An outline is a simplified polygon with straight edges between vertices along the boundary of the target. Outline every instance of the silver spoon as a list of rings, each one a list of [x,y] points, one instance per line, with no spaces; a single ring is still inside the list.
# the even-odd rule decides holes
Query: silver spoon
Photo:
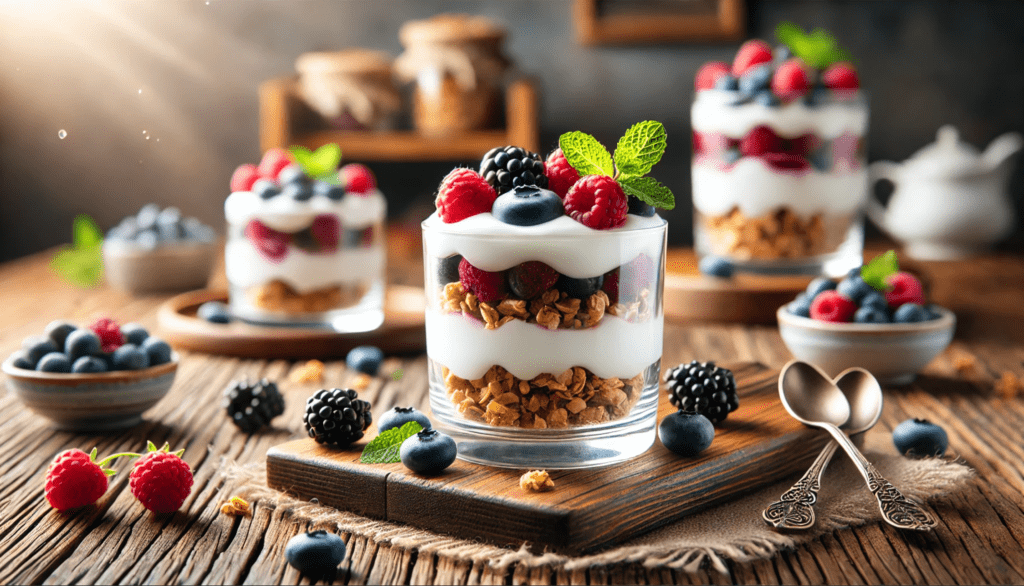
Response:
[[[767,523],[780,530],[805,530],[813,526],[815,522],[814,506],[821,483],[823,473],[839,447],[838,443],[832,439],[824,448],[803,476],[775,502],[768,506],[763,512],[762,517]],[[882,402],[871,398],[870,403],[876,407],[873,412],[860,408],[858,402],[866,396],[874,394],[881,395],[881,390],[876,379],[868,372],[859,368],[851,368],[841,373],[833,382],[842,391],[851,407],[850,417],[840,428],[851,436],[865,432],[874,426],[882,413]],[[873,387],[873,389],[862,389],[862,387]]]
[[[850,409],[853,404],[860,411],[870,414],[879,409],[882,401],[881,389],[857,386],[860,390],[856,398],[848,402],[842,391],[818,369],[806,362],[792,361],[784,367],[779,380],[780,398],[785,408],[792,416],[806,425],[821,428],[829,432],[837,443],[846,451],[866,481],[869,489],[875,496],[884,520],[896,528],[916,530],[929,530],[937,524],[931,515],[905,496],[889,482],[881,476],[839,428],[851,417]]]

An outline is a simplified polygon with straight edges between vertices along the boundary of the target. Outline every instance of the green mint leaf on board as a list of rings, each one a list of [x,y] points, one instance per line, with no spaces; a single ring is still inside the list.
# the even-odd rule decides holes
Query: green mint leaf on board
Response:
[[[821,29],[816,29],[808,34],[791,22],[783,22],[777,26],[775,33],[777,38],[790,49],[792,53],[809,65],[818,69],[824,69],[837,62],[851,59],[849,52],[839,46],[835,38],[829,33]]]
[[[656,163],[660,161],[667,145],[667,140],[665,128],[660,122],[652,121],[642,121],[630,127],[618,142],[614,155],[614,161],[619,173],[619,178],[636,177],[646,175]]]
[[[293,146],[288,149],[297,162],[310,177],[317,179],[332,173],[337,169],[341,159],[341,150],[338,144],[330,143],[324,145],[313,151],[300,146]]]
[[[400,462],[399,450],[405,440],[423,429],[419,422],[411,421],[398,428],[392,428],[378,434],[364,449],[360,458],[360,463],[377,464]]]
[[[589,175],[600,175],[613,176],[614,172],[612,157],[605,147],[598,142],[593,136],[579,131],[573,131],[561,135],[559,143],[568,163],[579,172],[580,176]]]
[[[889,287],[886,280],[890,275],[895,274],[899,269],[895,250],[890,250],[876,257],[861,268],[861,275],[864,281],[873,288],[880,291],[886,291]]]
[[[73,225],[73,244],[76,249],[86,249],[95,247],[99,247],[102,243],[103,237],[102,233],[94,221],[90,216],[83,214],[79,214],[74,218]]]
[[[651,177],[627,177],[618,181],[626,195],[636,197],[642,201],[654,207],[669,210],[673,209],[675,204],[674,196],[670,189]]]

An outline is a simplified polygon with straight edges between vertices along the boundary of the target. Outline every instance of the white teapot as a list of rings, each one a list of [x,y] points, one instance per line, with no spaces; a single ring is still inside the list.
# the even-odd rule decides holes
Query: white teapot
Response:
[[[1012,156],[1024,146],[1024,139],[1016,132],[1006,133],[994,139],[983,154],[971,145],[960,141],[954,126],[946,125],[938,129],[936,142],[925,146],[903,163],[880,161],[869,165],[870,195],[866,211],[868,216],[879,228],[904,245],[906,255],[923,260],[946,260],[960,258],[979,252],[1009,234],[1014,224],[1014,210],[1006,189],[1012,168]],[[876,182],[883,179],[891,181],[895,187],[887,206],[883,206],[872,194]]]

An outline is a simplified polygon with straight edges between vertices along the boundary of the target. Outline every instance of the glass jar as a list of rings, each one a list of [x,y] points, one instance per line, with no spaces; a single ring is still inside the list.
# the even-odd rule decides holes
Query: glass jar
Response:
[[[434,215],[423,224],[424,254],[427,299],[426,329],[431,409],[436,426],[457,439],[460,459],[497,467],[564,469],[600,466],[626,460],[645,452],[654,443],[663,337],[662,299],[667,225],[660,217],[645,218],[629,215],[625,226],[612,230],[593,230],[565,216],[538,226],[526,227],[503,225],[486,212],[454,224],[444,224]],[[460,274],[475,268],[490,273],[491,290],[479,290],[486,300],[461,283]]]
[[[308,105],[323,117],[330,126],[343,130],[387,130],[395,127],[402,107],[401,95],[394,82],[390,58],[387,54],[366,49],[354,48],[335,52],[311,52],[300,55],[296,62],[296,68],[299,73],[298,90]]]
[[[738,270],[768,274],[825,274],[839,277],[862,263],[863,235],[863,213],[868,191],[865,155],[868,109],[865,97],[859,93],[837,97],[822,89],[812,90],[808,97],[783,104],[740,99],[738,91],[715,89],[696,92],[690,113],[693,132],[692,175],[695,249],[699,256],[713,255],[730,260]]]
[[[305,201],[279,196],[265,201],[252,192],[234,192],[225,203],[228,231],[225,253],[225,264],[232,313],[249,322],[272,325],[325,327],[344,333],[373,330],[383,324],[386,250],[384,225],[386,205],[383,195],[377,189],[365,194],[347,193],[337,201],[318,194]]]

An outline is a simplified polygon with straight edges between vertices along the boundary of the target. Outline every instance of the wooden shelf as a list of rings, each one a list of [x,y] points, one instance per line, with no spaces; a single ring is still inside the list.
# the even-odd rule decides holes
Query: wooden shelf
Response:
[[[297,79],[293,77],[267,80],[260,85],[260,142],[262,150],[299,145],[313,149],[328,143],[338,143],[347,161],[448,161],[479,158],[492,147],[513,144],[539,153],[538,100],[536,89],[532,80],[524,78],[512,82],[506,89],[506,128],[485,130],[442,136],[424,135],[413,130],[391,131],[345,131],[310,127],[316,117],[297,94]]]

